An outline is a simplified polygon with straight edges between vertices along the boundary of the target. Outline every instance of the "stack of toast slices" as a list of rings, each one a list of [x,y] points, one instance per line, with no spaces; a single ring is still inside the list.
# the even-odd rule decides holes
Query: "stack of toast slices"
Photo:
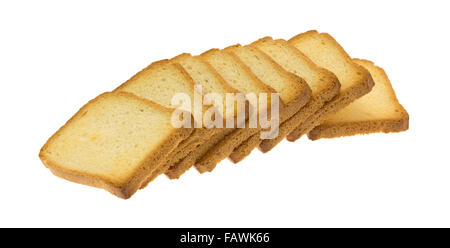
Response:
[[[326,33],[307,31],[288,40],[265,37],[247,45],[234,45],[221,49],[211,49],[199,55],[182,54],[171,59],[154,62],[114,90],[100,95],[86,104],[45,143],[39,155],[44,164],[53,174],[71,181],[104,189],[121,198],[126,199],[164,173],[169,179],[177,179],[193,166],[201,173],[212,171],[220,161],[227,158],[235,163],[244,160],[256,147],[265,154],[286,138],[291,143],[306,134],[310,140],[383,132],[387,133],[407,130],[409,126],[409,115],[399,102],[384,70],[368,60],[352,59],[332,36]]]

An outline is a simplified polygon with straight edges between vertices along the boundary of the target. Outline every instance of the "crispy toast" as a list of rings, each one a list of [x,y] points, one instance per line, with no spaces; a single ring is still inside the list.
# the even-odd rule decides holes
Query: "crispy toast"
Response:
[[[306,121],[287,136],[288,141],[294,141],[310,131],[315,127],[319,125],[331,115],[348,105],[355,100],[368,93],[372,88],[374,84],[373,80],[368,70],[358,64],[353,62],[351,58],[333,37],[326,33],[319,33],[316,31],[309,31],[291,38],[288,42],[293,46],[298,49],[311,59],[316,64],[333,72],[338,78],[341,84],[339,94],[331,101],[325,105]]]
[[[408,129],[409,125],[409,116],[407,112],[399,102],[394,91],[387,75],[382,68],[377,66],[372,62],[367,60],[353,59],[353,61],[367,69],[373,77],[375,84],[372,90],[366,95],[356,100],[330,117],[324,122],[308,133],[308,137],[312,140],[316,140],[322,138],[332,138],[344,136],[349,136],[359,134],[366,134],[378,132],[400,132]]]
[[[300,125],[318,110],[327,102],[331,100],[339,91],[340,85],[339,81],[335,75],[329,71],[318,66],[296,48],[290,45],[284,40],[279,39],[275,40],[269,37],[265,37],[251,44],[262,51],[270,57],[283,68],[287,71],[292,73],[304,79],[312,90],[312,96],[310,101],[299,111],[290,118],[280,125],[280,129],[279,136],[274,139],[263,140],[258,148],[263,152],[268,152]]]
[[[171,124],[171,116],[172,110],[128,93],[105,93],[92,100],[84,106],[61,128],[48,140],[41,150],[39,155],[44,164],[56,175],[71,181],[96,187],[102,188],[121,198],[128,198],[136,192],[144,179],[160,166],[166,155],[176,147],[180,142],[191,134],[192,128],[174,128]]]
[[[168,60],[162,60],[153,63],[139,72],[130,79],[115,89],[115,92],[128,92],[140,97],[150,100],[168,108],[174,108],[178,106],[172,106],[172,99],[175,94],[182,93],[188,95],[191,100],[191,104],[190,108],[186,110],[191,112],[192,115],[194,108],[194,92],[195,84],[193,80],[180,64],[176,63],[172,63]],[[204,122],[200,128],[194,128],[192,135],[182,142],[184,147],[186,143],[196,144],[200,143],[212,135],[210,129],[204,128]],[[172,160],[176,155],[178,148],[173,152],[174,153],[169,155],[164,163],[161,163],[161,167],[155,170],[149,178],[143,183],[142,187],[146,186],[146,185],[158,176],[166,172],[167,170],[172,164],[170,164]],[[193,116],[195,121],[199,122],[198,118]]]
[[[234,88],[244,94],[254,94],[257,98],[257,105],[258,103],[260,93],[265,93],[270,97],[271,93],[277,93],[274,89],[266,85],[258,79],[244,63],[235,55],[222,50],[215,49],[211,49],[200,56],[208,63]],[[218,162],[229,156],[235,148],[251,136],[261,130],[260,126],[250,128],[248,120],[245,124],[245,128],[238,128],[227,135],[217,143],[210,147],[206,154],[196,161],[195,167],[200,173],[209,172],[213,170]],[[254,104],[249,104],[253,111],[254,114],[259,115],[260,108]],[[269,98],[265,107],[270,106],[271,101]]]
[[[241,46],[237,45],[225,49],[225,51],[232,53],[238,57],[256,76],[260,81],[276,90],[279,95],[280,99],[285,107],[280,109],[279,117],[280,119],[280,123],[282,123],[299,111],[310,99],[311,95],[311,90],[306,82],[301,78],[296,75],[285,70],[267,55],[254,46]],[[230,154],[229,158],[232,162],[237,163],[249,155],[254,148],[258,147],[261,142],[260,133],[258,132],[244,142],[239,146]]]

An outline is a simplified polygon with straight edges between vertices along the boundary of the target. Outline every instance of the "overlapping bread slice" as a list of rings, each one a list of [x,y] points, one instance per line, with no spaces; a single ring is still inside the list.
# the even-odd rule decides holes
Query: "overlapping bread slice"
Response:
[[[190,153],[185,157],[169,169],[165,174],[171,179],[177,179],[181,176],[188,170],[211,149],[214,149],[214,146],[219,143],[223,140],[231,133],[236,130],[233,128],[223,128],[223,131],[215,134],[207,141],[202,144],[195,149],[195,152]]]
[[[319,33],[316,31],[309,31],[291,38],[288,42],[307,56],[316,64],[333,72],[338,78],[341,84],[341,88],[339,94],[331,101],[324,106],[306,121],[287,136],[288,141],[294,141],[320,124],[330,116],[348,105],[355,100],[368,93],[372,88],[374,84],[373,80],[368,70],[354,62],[336,40],[326,33]]]
[[[238,91],[232,87],[207,63],[197,56],[192,56],[189,54],[182,54],[170,60],[171,63],[178,63],[184,68],[191,77],[197,86],[201,86],[204,98],[211,94],[217,94],[220,96],[222,108],[217,108],[221,111],[220,116],[214,116],[225,123],[230,119],[234,120],[238,113],[237,107],[231,111],[227,111],[225,107],[226,93],[237,93]],[[177,178],[186,171],[190,167],[182,167],[179,162],[188,155],[194,156],[195,154],[199,153],[199,146],[205,142],[209,141],[212,135],[216,133],[226,133],[232,131],[222,123],[223,128],[217,128],[213,127],[209,128],[211,135],[208,136],[208,140],[203,140],[199,143],[186,144],[185,146],[179,146],[176,153],[172,157],[170,161],[170,167],[165,173],[170,178]]]
[[[258,115],[260,114],[260,110],[267,111],[266,108],[271,106],[271,93],[277,93],[274,89],[262,83],[240,59],[235,55],[222,50],[212,49],[202,54],[201,57],[206,61],[234,88],[244,94],[254,94],[256,97],[256,102],[250,103],[249,105],[253,110],[253,114]],[[258,122],[256,127],[249,127],[249,121],[247,120],[245,124],[245,128],[238,128],[232,132],[215,144],[209,143],[205,146],[210,146],[210,147],[206,154],[196,161],[195,167],[200,173],[212,171],[218,162],[228,157],[237,146],[250,137],[261,130],[259,123]],[[267,98],[267,105],[263,106],[259,106],[259,98],[261,93],[266,94]]]
[[[303,78],[312,90],[312,96],[310,101],[299,111],[280,125],[279,137],[272,139],[263,140],[259,146],[260,151],[266,152],[270,150],[275,146],[297,127],[302,124],[317,111],[321,108],[339,92],[340,83],[334,74],[327,70],[318,66],[297,49],[290,45],[284,40],[279,39],[275,40],[269,37],[265,37],[251,44],[253,46],[261,50],[287,71]]]
[[[185,110],[192,112],[193,114],[194,105],[194,83],[192,79],[181,65],[165,60],[161,60],[153,63],[138,73],[126,82],[117,88],[114,92],[128,92],[140,97],[150,100],[168,108],[181,107],[172,105],[172,98],[179,93],[185,93],[191,100],[191,107]],[[179,146],[184,147],[188,144],[200,143],[207,139],[211,135],[211,129],[205,128],[204,124],[199,128],[195,128],[191,136],[190,136]],[[171,153],[160,167],[154,171],[150,177],[144,182],[142,186],[146,186],[151,181],[161,174],[165,173],[171,165],[172,158],[179,152],[179,147]],[[196,119],[194,115],[195,122],[202,123],[200,120]]]
[[[242,46],[236,45],[224,50],[237,56],[256,76],[260,81],[276,90],[279,95],[280,99],[285,107],[279,109],[279,123],[281,124],[296,113],[310,100],[311,94],[311,90],[306,82],[301,78],[285,70],[268,56],[257,48],[252,46]],[[229,156],[230,160],[236,163],[240,161],[262,142],[259,132],[252,136],[235,149]]]
[[[383,69],[377,66],[372,62],[367,60],[353,59],[354,62],[362,66],[368,70],[372,76],[375,84],[372,91],[351,103],[346,107],[340,110],[335,114],[331,115],[327,120],[308,133],[308,137],[313,140],[324,138],[331,138],[361,134],[365,134],[379,132],[400,132],[408,129],[409,123],[409,116],[407,112],[399,102],[394,91],[387,75]]]
[[[192,133],[192,128],[174,128],[171,124],[172,109],[168,109],[150,101],[140,98],[128,93],[105,93],[92,100],[83,107],[61,128],[48,140],[41,150],[39,155],[44,164],[56,175],[71,181],[105,189],[117,196],[123,198],[128,198],[137,191],[142,181],[150,174],[159,167],[165,156]]]

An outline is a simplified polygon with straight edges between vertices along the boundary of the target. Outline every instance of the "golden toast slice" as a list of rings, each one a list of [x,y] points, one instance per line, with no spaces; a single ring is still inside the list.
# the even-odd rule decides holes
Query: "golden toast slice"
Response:
[[[240,59],[235,55],[222,50],[215,49],[211,49],[200,56],[215,69],[225,80],[229,84],[243,94],[254,94],[257,99],[256,105],[248,104],[256,111],[252,111],[258,116],[260,113],[260,109],[258,104],[260,94],[263,93],[269,96],[266,107],[271,105],[271,101],[270,99],[271,93],[276,93],[274,89],[262,83]],[[200,173],[213,171],[217,163],[230,155],[234,149],[251,136],[261,130],[260,126],[250,128],[248,120],[245,124],[245,128],[235,128],[237,129],[227,135],[217,143],[208,142],[205,146],[211,145],[210,149],[200,159],[196,161],[195,167]],[[215,138],[219,140],[220,136]]]
[[[152,102],[128,93],[105,93],[92,100],[83,107],[61,128],[48,140],[41,150],[39,156],[43,162],[55,175],[74,182],[102,188],[121,198],[128,198],[137,191],[142,181],[158,168],[165,157],[169,153],[184,139],[191,134],[193,128],[174,128],[171,124],[171,110]]]
[[[256,76],[260,81],[276,90],[279,95],[280,99],[284,104],[285,108],[280,108],[279,113],[280,123],[282,123],[291,117],[296,113],[310,100],[311,94],[311,90],[306,82],[300,77],[285,70],[267,55],[254,46],[243,46],[237,45],[226,48],[225,51],[232,53],[238,57]],[[258,147],[262,140],[260,137],[260,132],[258,132],[241,144],[230,154],[229,158],[232,162],[237,163],[249,155],[254,148]]]
[[[341,87],[338,95],[332,100],[326,104],[286,137],[290,141],[294,141],[310,131],[315,127],[319,125],[331,115],[348,105],[355,100],[368,93],[372,88],[374,84],[373,80],[368,70],[358,64],[353,62],[351,58],[333,37],[326,33],[319,33],[316,31],[309,31],[291,38],[288,42],[307,56],[317,65],[329,70],[335,74],[339,80]]]
[[[354,62],[362,66],[368,70],[372,76],[375,84],[372,90],[367,94],[356,100],[330,117],[324,122],[308,133],[308,137],[312,140],[316,140],[322,138],[332,138],[344,136],[349,136],[359,134],[366,134],[380,132],[388,133],[389,132],[398,132],[407,130],[409,126],[409,116],[407,112],[399,102],[394,91],[388,76],[382,68],[377,66],[371,61],[358,59],[353,59]]]
[[[175,57],[170,60],[171,63],[177,63],[181,65],[191,77],[196,85],[200,85],[204,96],[211,93],[220,95],[224,102],[226,98],[225,93],[237,93],[238,91],[230,86],[210,65],[197,56],[192,56],[189,54],[182,54]],[[199,153],[199,146],[204,143],[210,140],[211,136],[217,133],[229,132],[231,130],[227,128],[208,128],[204,127],[205,131],[208,135],[203,136],[200,142],[187,142],[183,141],[171,155],[168,164],[170,167],[166,169],[165,173],[169,178],[174,179],[179,178],[191,166],[182,166],[185,164],[178,163],[192,152],[194,154]],[[228,112],[223,108],[220,116],[225,122],[229,119],[234,119],[237,114],[237,110]],[[148,182],[145,183],[141,186],[145,187],[146,183],[150,182],[153,178],[149,178]],[[222,107],[226,103],[222,102]]]
[[[258,148],[263,152],[268,152],[286,137],[290,133],[303,123],[330,100],[338,94],[340,86],[339,79],[331,72],[318,66],[306,56],[297,49],[284,40],[279,39],[275,40],[269,37],[265,37],[251,44],[253,46],[261,50],[287,71],[292,73],[304,79],[311,89],[312,95],[311,100],[299,111],[280,125],[279,136],[274,139],[263,140]]]
[[[135,75],[125,83],[116,88],[114,92],[128,92],[140,97],[150,100],[168,108],[174,108],[178,106],[172,106],[172,98],[179,93],[184,93],[190,98],[191,104],[190,108],[185,109],[193,114],[195,93],[194,92],[195,84],[193,80],[180,64],[172,63],[168,60],[162,60],[153,63]],[[192,135],[182,142],[184,147],[187,144],[197,144],[211,136],[211,130],[204,127],[205,123],[202,123],[201,128],[194,128]],[[142,187],[144,187],[155,178],[166,172],[171,165],[171,161],[179,150],[175,150],[174,153],[167,156],[167,161],[161,164],[161,167],[154,171],[150,177],[143,183]],[[200,123],[198,117],[193,115],[195,122]],[[202,106],[202,111],[208,107]]]

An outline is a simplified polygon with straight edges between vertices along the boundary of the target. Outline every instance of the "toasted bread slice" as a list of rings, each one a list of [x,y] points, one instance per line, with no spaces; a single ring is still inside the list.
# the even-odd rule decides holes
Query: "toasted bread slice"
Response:
[[[257,102],[259,102],[259,94],[263,93],[267,94],[269,98],[266,105],[271,106],[270,93],[277,93],[274,89],[262,83],[240,59],[234,54],[216,49],[211,49],[200,56],[207,62],[234,88],[244,94],[254,94],[257,98]],[[259,125],[254,128],[249,126],[249,122],[247,121],[244,128],[238,128],[229,134],[217,144],[207,143],[212,146],[203,157],[196,161],[196,168],[200,173],[212,171],[218,162],[229,156],[235,148],[251,136],[261,130]],[[256,111],[252,111],[257,115],[259,115],[260,106],[250,106]]]
[[[195,151],[190,153],[180,161],[174,166],[170,168],[171,169],[165,173],[171,179],[178,179],[188,170],[195,165],[197,161],[203,157],[210,149],[214,149],[215,145],[219,143],[227,137],[231,133],[236,130],[229,128],[224,128],[223,131],[215,134],[206,142],[197,147]]]
[[[302,125],[298,127],[287,136],[288,141],[294,141],[320,124],[330,116],[346,106],[355,100],[368,93],[372,88],[374,84],[373,80],[368,70],[354,62],[341,46],[337,42],[336,40],[326,33],[319,33],[316,31],[308,31],[308,32],[298,35],[290,39],[289,43],[298,49],[302,52],[318,65],[331,71],[337,76],[341,84],[341,88],[339,94],[311,117]]]
[[[332,138],[344,136],[349,136],[359,134],[366,134],[378,132],[398,132],[407,130],[409,126],[409,116],[407,112],[399,102],[394,91],[387,75],[383,69],[377,66],[372,62],[367,60],[353,59],[353,61],[367,69],[373,77],[375,84],[372,90],[367,94],[356,100],[330,117],[324,122],[309,132],[308,137],[312,140],[316,140],[322,138]]]
[[[48,140],[41,150],[39,155],[44,164],[56,175],[65,179],[75,182],[105,189],[115,195],[127,199],[137,191],[142,181],[157,168],[164,159],[164,157],[192,132],[192,128],[174,128],[171,124],[171,110],[150,101],[140,98],[128,93],[105,93],[92,100],[83,107],[61,128]]]
[[[311,94],[311,90],[306,82],[301,78],[285,70],[268,56],[257,48],[252,46],[241,46],[237,45],[225,49],[225,51],[232,53],[238,57],[256,76],[260,81],[274,89],[278,92],[279,96],[285,107],[280,109],[279,116],[281,124],[296,113],[310,100]],[[260,132],[258,132],[237,147],[229,157],[232,162],[237,163],[249,155],[254,148],[258,147],[261,141]]]
[[[270,57],[283,68],[287,71],[292,73],[304,79],[312,90],[312,99],[302,109],[280,125],[279,136],[274,139],[263,140],[258,148],[263,152],[267,152],[274,147],[290,133],[323,106],[327,102],[331,100],[339,91],[340,86],[339,81],[334,74],[327,70],[319,67],[307,57],[297,49],[290,45],[284,40],[274,40],[269,37],[265,37],[251,44],[262,51]]]
[[[223,101],[221,105],[225,107],[226,93],[237,93],[238,91],[230,86],[210,65],[197,56],[192,56],[189,54],[182,54],[175,57],[170,60],[171,63],[179,63],[187,72],[191,77],[195,84],[202,86],[202,90],[204,95],[212,93],[220,95]],[[208,140],[202,139],[201,143],[193,142],[182,142],[173,153],[168,163],[170,166],[165,172],[168,177],[172,179],[178,178],[190,167],[182,167],[178,166],[180,160],[186,157],[190,153],[198,153],[199,146]],[[229,119],[234,119],[237,114],[237,108],[235,112],[231,111],[227,112],[225,108],[222,108],[221,116],[216,118],[221,118],[225,122]],[[226,128],[206,128],[205,132],[210,134],[203,136],[210,141],[210,137],[217,132],[227,132]],[[141,186],[144,186],[153,179],[149,178],[148,182],[145,183]]]
[[[187,72],[183,68],[180,64],[172,63],[167,60],[161,60],[153,63],[138,73],[126,82],[117,88],[114,92],[129,92],[143,98],[150,100],[168,108],[172,108],[177,106],[172,106],[172,98],[175,94],[184,93],[190,97],[192,106],[187,110],[193,113],[194,107],[194,82]],[[206,128],[195,128],[191,136],[185,141],[183,141],[183,145],[187,143],[198,144],[212,135],[210,130]],[[149,178],[142,186],[146,186],[151,181],[161,174],[165,173],[172,164],[170,164],[177,151],[174,151],[174,154],[170,154],[165,162],[161,164],[161,168],[156,169]],[[194,117],[195,121],[199,122],[198,118]]]

